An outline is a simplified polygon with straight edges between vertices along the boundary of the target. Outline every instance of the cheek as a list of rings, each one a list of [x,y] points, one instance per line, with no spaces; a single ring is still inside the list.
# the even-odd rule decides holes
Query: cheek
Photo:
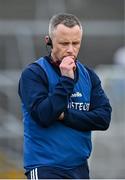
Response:
[[[75,51],[78,55],[80,48],[80,46],[76,48]]]
[[[60,51],[60,49],[58,48],[53,48],[53,53],[56,55],[58,55]]]
[[[63,54],[63,50],[64,51],[61,47],[57,46],[53,47],[53,53],[57,55],[59,55]]]
[[[52,52],[53,56],[57,59],[61,59],[62,58],[62,54],[63,54],[60,48],[58,47],[53,47]]]

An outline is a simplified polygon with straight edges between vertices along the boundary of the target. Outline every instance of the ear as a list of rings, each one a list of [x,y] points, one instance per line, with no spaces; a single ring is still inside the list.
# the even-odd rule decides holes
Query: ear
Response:
[[[51,48],[53,48],[52,41],[50,37],[49,36],[45,36],[45,39],[46,45],[51,46]]]
[[[45,36],[45,43],[48,44],[49,40],[49,36],[47,36],[49,35]]]

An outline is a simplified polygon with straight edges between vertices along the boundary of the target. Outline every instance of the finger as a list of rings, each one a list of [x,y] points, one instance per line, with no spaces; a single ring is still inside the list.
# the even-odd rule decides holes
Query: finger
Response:
[[[72,63],[67,66],[70,70],[71,69],[75,71],[76,67],[75,63]]]
[[[74,62],[74,59],[72,57],[68,56],[64,58],[63,58],[62,62],[65,62],[70,63]]]
[[[73,64],[75,64],[73,60],[70,59],[69,61],[68,59],[63,61],[62,62],[61,64],[65,66],[69,66]]]

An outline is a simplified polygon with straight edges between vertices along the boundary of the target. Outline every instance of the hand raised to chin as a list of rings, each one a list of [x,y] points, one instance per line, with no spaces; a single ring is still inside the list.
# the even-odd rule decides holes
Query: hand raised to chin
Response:
[[[60,65],[59,66],[61,73],[61,75],[69,77],[73,79],[74,79],[74,70],[76,67],[76,65],[74,59],[70,56],[68,56],[64,58],[63,59]]]

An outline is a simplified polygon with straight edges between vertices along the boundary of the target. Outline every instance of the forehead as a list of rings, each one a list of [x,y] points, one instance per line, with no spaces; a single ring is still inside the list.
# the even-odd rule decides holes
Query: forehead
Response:
[[[78,25],[76,25],[72,27],[68,27],[62,24],[59,24],[55,29],[53,33],[53,35],[58,36],[62,35],[60,36],[67,36],[69,35],[72,36],[70,35],[75,36],[81,36],[82,35],[82,31]]]

